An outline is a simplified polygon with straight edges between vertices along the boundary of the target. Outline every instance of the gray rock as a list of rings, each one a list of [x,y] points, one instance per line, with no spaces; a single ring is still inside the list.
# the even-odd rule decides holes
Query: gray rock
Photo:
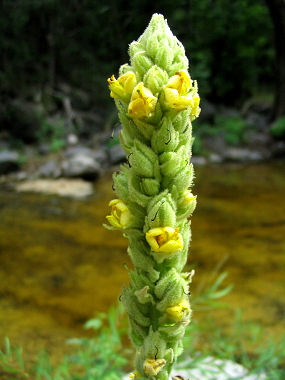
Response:
[[[206,157],[200,156],[193,156],[191,159],[191,163],[193,163],[193,165],[200,166],[202,166],[206,164],[207,162],[205,158]]]
[[[75,146],[69,147],[65,150],[64,155],[66,158],[70,158],[78,155],[82,155],[90,157],[94,157],[94,151],[91,149],[87,147],[80,145]]]
[[[246,123],[252,125],[255,129],[259,131],[263,131],[268,129],[268,118],[260,113],[255,112],[253,111],[249,111],[246,116],[245,119]]]
[[[271,135],[270,137],[269,133],[264,132],[252,132],[248,134],[247,138],[248,144],[250,147],[261,148],[267,148],[271,142],[272,140]]]
[[[49,144],[43,143],[39,145],[38,148],[38,153],[41,155],[46,155],[50,153],[50,148]]]
[[[41,166],[40,167],[38,171],[38,175],[41,177],[48,178],[56,178],[60,177],[61,173],[61,169],[59,164],[57,161],[53,160],[49,160]]]
[[[13,151],[4,151],[0,152],[0,174],[6,174],[11,172],[16,171],[19,169],[19,155],[17,152]]]
[[[74,134],[69,134],[67,137],[67,141],[68,145],[73,146],[77,144],[78,142],[78,137]]]
[[[226,161],[233,162],[248,162],[252,161],[253,162],[260,161],[264,159],[264,157],[260,152],[247,149],[243,148],[231,147],[225,150],[224,154],[224,158]]]
[[[121,145],[115,145],[110,148],[108,153],[109,155],[109,159],[111,163],[112,164],[117,164],[126,161],[126,154],[122,148]]]
[[[92,184],[87,182],[80,179],[42,179],[38,180],[29,180],[15,186],[18,192],[37,192],[45,194],[51,194],[61,196],[65,196],[79,199],[84,198],[93,194],[93,189]]]
[[[95,158],[83,152],[76,154],[69,157],[63,161],[61,167],[63,176],[68,177],[78,177],[83,178],[89,180],[94,180],[99,176],[101,172],[101,168],[99,164],[95,159]]]
[[[223,162],[223,160],[222,156],[216,153],[210,153],[209,158],[209,162],[214,164],[218,164],[222,162]]]
[[[217,153],[215,154],[223,155],[224,151],[225,151],[227,146],[223,136],[220,133],[220,135],[213,137],[209,137],[204,140],[204,146],[207,151]]]

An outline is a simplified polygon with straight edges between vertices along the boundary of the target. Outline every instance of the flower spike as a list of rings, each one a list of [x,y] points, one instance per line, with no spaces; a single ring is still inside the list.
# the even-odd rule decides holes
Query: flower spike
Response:
[[[192,130],[191,122],[198,117],[200,110],[197,82],[192,80],[188,71],[188,61],[183,46],[172,33],[163,15],[154,14],[146,30],[138,40],[131,43],[129,48],[130,64],[121,65],[118,80],[113,74],[108,80],[109,87],[116,104],[122,128],[120,132],[120,142],[128,158],[128,164],[122,165],[119,173],[113,176],[114,188],[117,198],[110,202],[111,213],[106,217],[110,224],[107,228],[122,230],[129,242],[128,253],[133,263],[134,269],[130,272],[130,287],[123,287],[120,299],[128,314],[130,326],[130,337],[136,349],[135,368],[129,379],[156,380],[168,380],[173,366],[182,351],[182,340],[187,326],[190,322],[191,310],[189,299],[189,287],[193,273],[182,273],[183,268],[186,263],[190,238],[190,218],[196,206],[196,198],[189,189],[192,185],[194,173],[191,161]]]

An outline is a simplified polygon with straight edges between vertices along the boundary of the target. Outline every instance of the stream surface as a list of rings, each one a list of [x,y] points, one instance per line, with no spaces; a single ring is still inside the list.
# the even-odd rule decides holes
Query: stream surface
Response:
[[[126,251],[127,240],[122,237],[120,232],[106,230],[101,226],[108,211],[108,202],[113,198],[111,174],[94,183],[95,195],[85,201],[28,193],[18,193],[1,189],[0,195],[0,343],[7,335],[13,344],[22,345],[28,361],[33,361],[42,347],[54,358],[59,358],[66,350],[65,339],[88,334],[81,325],[100,311],[106,311],[119,300],[122,284],[128,284],[128,274],[123,264],[131,265]],[[192,218],[192,240],[188,266],[196,270],[191,293],[198,292],[201,286],[212,281],[216,270],[229,272],[225,284],[234,284],[234,290],[223,300],[229,304],[228,309],[206,312],[217,318],[219,325],[225,327],[233,320],[236,308],[244,308],[244,319],[259,323],[270,333],[277,337],[285,332],[285,204],[285,182],[284,163],[274,163],[244,166],[218,166],[197,168],[193,193],[198,195],[198,206]],[[203,318],[203,312],[194,313],[193,318]]]

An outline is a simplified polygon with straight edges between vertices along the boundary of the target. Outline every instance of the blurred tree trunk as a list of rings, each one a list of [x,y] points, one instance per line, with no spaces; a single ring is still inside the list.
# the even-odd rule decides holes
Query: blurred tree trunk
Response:
[[[275,42],[276,60],[275,77],[276,75],[275,84],[275,97],[273,111],[273,118],[277,118],[285,115],[285,0],[266,0],[274,26]]]

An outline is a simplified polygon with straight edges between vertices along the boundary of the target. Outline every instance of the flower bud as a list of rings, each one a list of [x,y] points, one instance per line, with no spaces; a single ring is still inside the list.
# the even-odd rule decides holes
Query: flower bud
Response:
[[[176,322],[180,322],[182,319],[190,314],[190,308],[189,301],[188,301],[185,299],[181,301],[173,306],[166,308],[165,312],[172,321]]]
[[[157,95],[161,90],[163,86],[167,83],[168,79],[168,77],[167,72],[156,65],[153,65],[147,72],[144,77],[144,82],[147,88],[151,90],[153,94]]]
[[[160,184],[158,180],[157,179],[149,178],[142,178],[141,181],[141,186],[142,190],[146,195],[153,196],[158,194],[160,188]]]
[[[153,62],[152,61],[147,55],[145,50],[140,50],[135,53],[136,54],[131,55],[131,64],[135,71],[138,72],[141,77],[143,77],[148,70],[153,66]]]
[[[160,48],[157,50],[156,54],[155,59],[154,58],[155,63],[163,69],[167,70],[167,69],[171,64],[173,60],[173,50],[169,47],[168,42],[166,38],[165,38],[161,41]]]
[[[147,211],[147,229],[151,229],[157,227],[162,227],[166,226],[174,228],[176,224],[176,207],[172,199],[170,194],[161,194],[152,199],[148,206]]]
[[[130,379],[131,379],[135,380],[140,378],[141,377],[140,373],[136,370],[131,374],[130,375]]]
[[[156,154],[148,147],[144,144],[135,139],[134,144],[132,151],[129,156],[129,162],[131,166],[136,173],[137,174],[144,177],[154,177],[154,168],[158,166],[158,158]]]
[[[129,200],[128,185],[128,172],[124,169],[119,173],[114,173],[113,176],[113,180],[115,188],[116,195],[121,199],[124,201],[128,201]]]
[[[154,132],[151,141],[151,145],[154,151],[158,153],[161,153],[170,151],[174,151],[177,146],[179,142],[179,133],[175,130],[173,126],[170,118],[166,117],[162,118],[162,123],[159,129]]]
[[[141,187],[140,178],[132,174],[129,178],[128,184],[128,188],[130,200],[131,200],[136,203],[143,207],[146,207],[150,200],[150,197],[144,194],[143,193]]]
[[[146,359],[144,363],[144,371],[147,375],[152,376],[156,376],[165,365],[166,363],[165,359],[156,359],[158,360],[152,359]]]
[[[186,218],[192,214],[195,209],[197,201],[196,200],[197,197],[192,194],[190,190],[185,190],[178,201],[178,212],[177,212],[179,220],[182,218]]]
[[[111,206],[111,215],[106,216],[106,218],[112,226],[123,229],[128,228],[131,224],[133,220],[133,217],[125,203],[121,200],[117,199],[113,199],[115,200],[110,201],[109,206]]]
[[[144,46],[147,53],[152,59],[154,59],[159,48],[159,41],[158,39],[159,37],[157,32],[154,32],[147,38]]]

